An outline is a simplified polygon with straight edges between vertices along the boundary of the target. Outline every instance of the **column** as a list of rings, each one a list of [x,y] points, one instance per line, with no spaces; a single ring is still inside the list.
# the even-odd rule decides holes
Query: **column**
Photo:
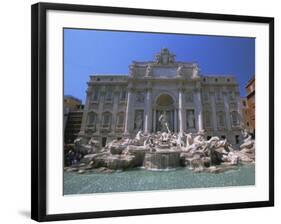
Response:
[[[181,133],[182,135],[183,131],[183,101],[182,97],[183,99],[182,89],[179,89],[179,108],[178,112],[179,122],[179,133]]]
[[[226,124],[227,130],[231,130],[231,124],[230,115],[229,106],[227,94],[225,91],[223,94],[224,107],[225,109],[226,120]]]
[[[217,125],[216,110],[215,97],[214,93],[211,93],[210,95],[211,101],[212,117],[213,130],[216,131],[217,131]]]
[[[145,115],[144,116],[145,120],[144,125],[144,133],[146,134],[151,132],[151,127],[152,121],[151,116],[152,118],[151,99],[151,90],[149,87],[146,92],[145,110],[144,113]]]
[[[203,129],[202,113],[202,109],[201,96],[200,89],[197,88],[195,91],[195,110],[197,111],[195,111],[197,119],[197,123],[198,131],[204,130]]]
[[[178,132],[177,127],[177,109],[174,109],[174,131],[175,133]]]
[[[118,99],[119,94],[118,94],[119,92],[118,91],[114,91],[113,102],[113,107],[112,118],[111,131],[114,135],[115,133],[117,121],[118,107],[118,101],[119,97]]]
[[[153,114],[153,133],[157,132],[156,131],[156,127],[157,123],[155,122],[157,122],[156,117],[156,110],[154,107]]]
[[[130,88],[128,89],[127,98],[126,114],[125,123],[125,128],[124,133],[125,135],[129,135],[130,127],[131,110],[132,104],[131,106],[132,102],[132,89]]]
[[[104,96],[104,92],[101,92],[99,98],[98,110],[98,114],[97,129],[98,134],[100,134],[100,130],[102,126],[102,120],[103,116],[102,118],[103,112]]]
[[[242,103],[241,100],[240,95],[239,88],[236,88],[239,90],[236,90],[235,95],[236,102],[240,102],[238,103],[237,104],[237,108],[234,109],[238,112],[239,116],[238,118],[239,126],[241,129],[243,126],[244,121],[243,120],[243,116],[244,115],[240,114],[240,109],[238,108],[240,108],[239,104]]]

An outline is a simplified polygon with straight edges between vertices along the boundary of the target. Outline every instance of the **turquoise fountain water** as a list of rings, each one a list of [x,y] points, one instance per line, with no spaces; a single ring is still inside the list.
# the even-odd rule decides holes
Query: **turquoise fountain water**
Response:
[[[111,192],[119,192],[142,191],[159,190],[178,189],[195,188],[218,187],[236,186],[255,185],[255,164],[250,165],[238,166],[237,169],[230,170],[225,172],[216,174],[204,173],[196,173],[186,168],[182,168],[166,171],[155,171],[140,169],[136,169],[123,172],[119,171],[116,171],[112,173],[98,173],[93,171],[89,173],[82,174],[64,172],[64,195],[75,194],[102,193]]]

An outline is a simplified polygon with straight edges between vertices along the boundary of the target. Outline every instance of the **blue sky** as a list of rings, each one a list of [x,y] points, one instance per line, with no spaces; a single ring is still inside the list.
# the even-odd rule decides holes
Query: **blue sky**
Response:
[[[155,54],[159,52],[161,48],[168,48],[172,53],[176,54],[176,60],[182,61],[197,62],[203,75],[214,74],[220,75],[229,74],[236,76],[240,86],[240,92],[241,96],[245,96],[245,86],[247,82],[255,73],[255,38],[240,38],[234,37],[212,36],[177,34],[164,34],[133,32],[124,32],[93,30],[73,29],[64,29],[64,94],[74,96],[85,102],[87,83],[90,74],[128,74],[128,67],[133,60],[138,61],[145,61],[154,60]]]

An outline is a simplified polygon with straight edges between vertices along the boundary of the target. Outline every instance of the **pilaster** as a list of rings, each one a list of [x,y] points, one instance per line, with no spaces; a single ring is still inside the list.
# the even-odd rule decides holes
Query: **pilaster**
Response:
[[[196,127],[198,131],[199,131],[203,130],[203,126],[202,111],[202,110],[201,93],[199,88],[196,88],[194,91],[195,98],[194,96],[195,102],[195,115],[197,122]]]
[[[114,89],[113,108],[112,117],[111,130],[112,134],[115,134],[116,127],[117,121],[118,105],[119,96],[118,92],[119,94],[119,89],[117,88]]]
[[[146,133],[146,134],[151,132],[152,118],[151,120],[152,116],[152,112],[151,97],[151,87],[149,86],[146,91],[145,109],[144,114],[144,133]]]
[[[101,88],[101,91],[99,97],[98,112],[97,130],[97,134],[100,134],[100,130],[102,126],[103,110],[104,103],[105,93],[105,88]]]
[[[127,99],[126,111],[125,126],[124,133],[125,135],[129,135],[130,129],[130,122],[133,122],[131,121],[132,115],[131,109],[133,104],[132,99],[133,96],[132,93],[133,95],[132,91],[133,93],[132,86],[130,85],[128,86]]]
[[[178,93],[179,100],[178,98],[179,104],[178,116],[179,118],[179,133],[182,134],[183,132],[183,92],[182,88],[179,88]]]
[[[177,117],[178,111],[175,107],[174,112],[174,132],[178,132],[178,121]]]
[[[156,130],[156,123],[157,125],[156,121],[157,123],[156,116],[156,110],[154,107],[153,112],[153,131],[155,134]]]
[[[226,119],[226,124],[227,130],[231,130],[231,124],[230,115],[229,104],[227,94],[226,92],[223,92],[223,99],[225,111]]]
[[[216,93],[212,92],[210,94],[211,103],[212,115],[212,122],[213,130],[216,131],[218,130],[217,125],[216,110],[215,98],[215,94]]]

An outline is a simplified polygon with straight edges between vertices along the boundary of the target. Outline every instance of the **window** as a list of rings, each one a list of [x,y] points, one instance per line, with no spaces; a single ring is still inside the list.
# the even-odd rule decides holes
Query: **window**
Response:
[[[123,112],[122,112],[118,114],[117,119],[117,126],[123,126],[125,117]]]
[[[185,95],[186,102],[190,102],[189,103],[193,102],[193,93],[191,92],[187,92]]]
[[[209,99],[209,92],[207,91],[203,91],[203,101],[208,101]]]
[[[235,135],[235,140],[236,144],[239,144],[239,135]]]
[[[224,112],[221,111],[217,113],[217,122],[219,127],[224,127],[225,125],[225,119]]]
[[[215,92],[216,101],[221,101],[222,100],[221,93],[219,89],[218,88]]]
[[[238,112],[236,111],[232,111],[231,114],[232,125],[235,126],[239,125],[239,119]]]
[[[144,111],[142,110],[136,110],[135,112],[134,127],[135,130],[143,130],[143,121]]]
[[[94,101],[98,101],[99,99],[99,90],[96,88],[95,88],[93,93],[93,97],[92,100]]]
[[[92,128],[91,129],[94,133],[96,130],[97,118],[97,114],[93,112],[89,112],[88,114],[87,123],[88,128]]]
[[[111,125],[111,113],[107,112],[106,111],[103,115],[103,123],[102,121],[103,126],[107,126],[106,127]]]
[[[88,119],[87,124],[90,125],[95,125],[96,123],[97,117],[96,113],[92,112],[91,111],[88,115]]]
[[[211,112],[209,111],[205,111],[204,114],[204,125],[206,128],[210,128],[211,126],[211,118],[210,120],[211,116]]]
[[[102,137],[102,147],[106,146],[107,138],[106,137]]]
[[[112,90],[111,89],[107,89],[105,96],[105,100],[108,101],[112,101],[112,95],[113,97],[112,93]]]
[[[229,100],[234,100],[235,98],[235,92],[234,91],[230,91],[229,94]]]
[[[121,90],[120,95],[120,101],[125,101],[126,99],[127,91],[125,90]]]

